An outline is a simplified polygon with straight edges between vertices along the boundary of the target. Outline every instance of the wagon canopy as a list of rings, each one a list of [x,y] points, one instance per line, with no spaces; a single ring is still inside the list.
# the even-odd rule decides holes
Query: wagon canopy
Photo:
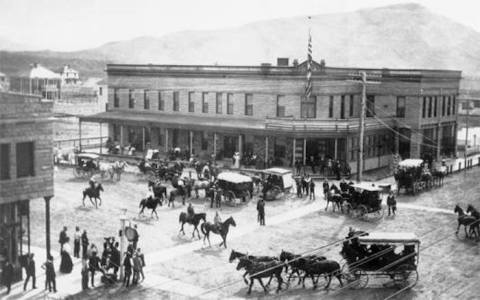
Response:
[[[96,154],[92,153],[81,153],[77,154],[77,157],[83,159],[98,159],[100,156]]]
[[[271,175],[275,175],[281,178],[282,180],[283,188],[286,189],[292,188],[294,186],[295,182],[293,178],[293,174],[291,170],[279,168],[270,168],[262,171],[264,174]]]
[[[358,183],[351,185],[353,188],[358,189],[365,190],[371,192],[378,192],[383,191],[383,188],[373,183],[367,182],[360,182],[362,183]]]
[[[423,160],[419,159],[407,159],[405,160],[404,160],[399,163],[399,167],[404,167],[408,168],[415,167],[420,167],[423,162]]]
[[[418,244],[421,242],[414,233],[410,232],[372,232],[366,236],[362,236],[358,238],[359,242],[362,244],[404,244],[402,245],[409,244]]]
[[[217,177],[218,180],[221,180],[234,183],[241,183],[252,182],[252,179],[249,177],[238,173],[230,172],[221,172]]]

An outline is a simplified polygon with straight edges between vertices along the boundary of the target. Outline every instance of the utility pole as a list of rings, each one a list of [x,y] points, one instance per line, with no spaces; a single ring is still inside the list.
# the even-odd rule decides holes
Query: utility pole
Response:
[[[127,209],[122,209],[123,212],[120,218],[121,235],[120,240],[120,280],[121,282],[124,278],[124,268],[123,264],[125,256],[124,257],[125,249],[125,227],[126,229],[125,223],[127,219],[126,214]]]
[[[468,139],[468,135],[469,119],[470,105],[470,101],[468,100],[466,100],[467,107],[466,122],[466,131],[465,140],[464,159],[464,171],[466,175],[467,167],[467,157]]]
[[[365,119],[366,97],[366,72],[361,72],[362,86],[361,106],[360,109],[359,128],[360,132],[359,141],[359,154],[357,162],[357,181],[361,183],[362,177],[363,168],[364,160],[363,162],[364,142],[364,125]]]

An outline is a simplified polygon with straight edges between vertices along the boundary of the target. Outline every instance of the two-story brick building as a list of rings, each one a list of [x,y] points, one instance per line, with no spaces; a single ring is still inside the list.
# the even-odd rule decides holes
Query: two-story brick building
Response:
[[[200,155],[216,153],[218,157],[230,158],[235,151],[243,153],[254,153],[266,161],[274,157],[275,163],[290,166],[296,158],[307,163],[312,158],[331,158],[348,162],[355,173],[359,141],[359,121],[362,86],[361,82],[352,79],[363,70],[368,75],[365,132],[365,170],[385,166],[390,162],[391,154],[398,151],[404,157],[418,157],[427,152],[432,152],[433,156],[454,155],[456,130],[456,102],[461,71],[336,68],[327,67],[323,64],[313,63],[313,91],[309,100],[304,97],[306,63],[289,65],[287,59],[279,59],[279,65],[243,66],[153,65],[129,65],[109,64],[106,69],[109,92],[108,112],[80,118],[84,122],[99,122],[108,123],[110,137],[122,145],[133,144],[139,151],[148,146],[165,151],[173,147],[179,147]]]
[[[53,102],[49,100],[42,100],[39,96],[0,92],[0,269],[7,259],[14,264],[16,281],[21,278],[21,268],[19,262],[19,255],[30,252],[30,201],[40,198],[44,198],[46,202],[47,226],[47,233],[49,229],[49,202],[54,193],[53,184],[53,130],[51,118],[53,114]],[[47,251],[49,246],[49,235],[47,235]]]

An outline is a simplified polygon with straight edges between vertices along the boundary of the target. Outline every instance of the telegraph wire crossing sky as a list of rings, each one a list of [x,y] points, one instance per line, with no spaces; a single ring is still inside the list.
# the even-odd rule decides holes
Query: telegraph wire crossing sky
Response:
[[[168,1],[142,0],[131,1],[125,0],[69,0],[38,0],[34,1],[24,0],[0,0],[0,43],[4,40],[24,45],[26,50],[40,50],[47,49],[61,51],[73,51],[96,47],[112,41],[128,40],[136,37],[147,36],[159,37],[174,32],[186,30],[205,30],[239,26],[245,24],[258,21],[279,18],[348,12],[364,8],[369,8],[404,3],[418,3],[435,13],[445,16],[480,31],[480,18],[478,18],[477,9],[480,5],[473,1],[463,0],[452,1],[418,0],[405,1],[397,0],[386,1],[382,0],[341,0],[337,1],[317,0],[183,0]]]

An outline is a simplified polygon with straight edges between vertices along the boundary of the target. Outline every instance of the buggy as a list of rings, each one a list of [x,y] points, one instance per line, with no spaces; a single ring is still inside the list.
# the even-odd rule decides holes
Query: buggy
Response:
[[[367,286],[370,277],[375,278],[390,278],[394,286],[398,288],[407,289],[412,288],[418,281],[419,277],[417,267],[419,262],[420,242],[414,233],[388,232],[376,232],[372,233],[366,233],[349,235],[348,239],[343,245],[342,251],[340,252],[346,261],[342,268],[343,275],[347,280],[351,288],[361,288]]]
[[[430,187],[433,182],[433,178],[430,172],[426,167],[422,159],[407,159],[400,162],[394,173],[394,177],[397,183],[397,193],[400,194],[400,189],[404,188],[406,192],[410,192],[414,195],[418,192]]]
[[[218,175],[217,180],[217,188],[221,189],[224,198],[229,204],[235,205],[241,202],[245,202],[252,198],[253,188],[253,183],[251,178],[247,176],[238,173],[230,172],[223,172]]]
[[[95,174],[100,173],[100,166],[99,162],[100,156],[96,154],[90,153],[77,153],[76,156],[76,164],[73,170],[75,177],[90,177]]]
[[[292,171],[290,170],[279,168],[271,168],[260,171],[261,176],[263,184],[263,191],[266,196],[264,200],[276,200],[279,196],[287,194],[291,191],[295,184]]]
[[[342,211],[346,212],[349,215],[367,220],[372,220],[374,221],[382,219],[384,214],[384,209],[382,206],[382,199],[380,193],[384,190],[373,183],[365,182],[354,184],[349,185],[349,194],[342,194],[344,199],[342,206]]]

